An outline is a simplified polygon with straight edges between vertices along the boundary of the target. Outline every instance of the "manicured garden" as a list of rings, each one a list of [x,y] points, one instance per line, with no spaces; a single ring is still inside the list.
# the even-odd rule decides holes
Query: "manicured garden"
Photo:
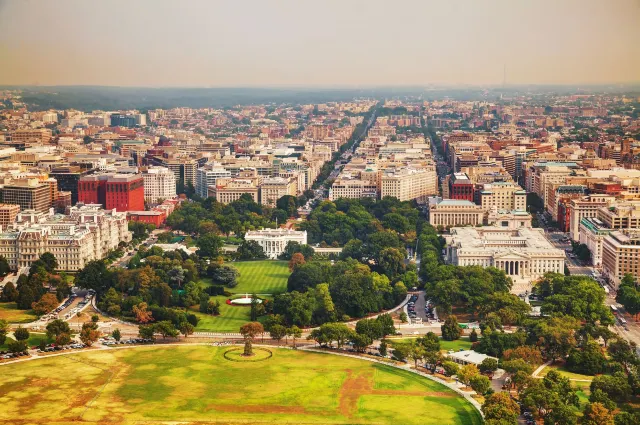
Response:
[[[440,338],[440,346],[441,350],[445,351],[454,350],[452,351],[466,350],[470,350],[472,345],[468,337],[463,337],[459,339],[452,341],[447,341]],[[404,338],[400,339],[394,339],[390,340],[392,344],[395,343],[405,343],[410,342],[413,338]]]
[[[277,294],[286,292],[287,288],[287,281],[290,274],[287,261],[242,261],[227,263],[237,269],[240,273],[238,280],[238,285],[232,288],[227,288],[228,291],[235,294]]]
[[[440,424],[477,425],[482,423],[479,413],[458,394],[439,384],[408,372],[369,362],[327,354],[320,354],[272,348],[273,356],[257,362],[229,361],[222,356],[230,347],[192,346],[169,347],[149,347],[121,350],[104,350],[36,360],[13,365],[1,384],[3,408],[0,412],[0,422],[9,422],[16,419],[33,424],[56,422],[125,424],[150,421],[162,421],[234,423],[311,423],[326,424],[367,423]]]
[[[33,321],[37,319],[37,315],[31,310],[19,310],[17,307],[15,302],[4,302],[0,304],[0,320],[5,320],[10,323],[28,323]]]
[[[266,261],[250,261],[227,263],[238,269],[240,273],[237,286],[225,289],[237,296],[248,294],[269,294],[273,295],[286,292],[287,286],[287,280],[290,273],[286,261]],[[244,306],[227,305],[226,300],[230,297],[222,296],[212,296],[211,299],[220,302],[220,315],[214,316],[197,312],[199,306],[194,306],[191,310],[199,317],[200,321],[196,327],[196,331],[203,332],[237,332],[241,325],[250,321],[250,307]],[[203,286],[211,285],[210,279],[206,278],[201,280]]]
[[[227,305],[226,301],[229,297],[221,296],[210,297],[210,299],[220,302],[220,315],[213,316],[209,314],[199,313],[197,305],[191,308],[190,312],[194,313],[200,319],[196,327],[196,331],[201,332],[230,332],[237,333],[240,327],[244,324],[250,321],[250,306]]]

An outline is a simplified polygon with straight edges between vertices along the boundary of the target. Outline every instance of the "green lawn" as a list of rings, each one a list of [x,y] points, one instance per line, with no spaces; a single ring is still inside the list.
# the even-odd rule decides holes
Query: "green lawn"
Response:
[[[15,302],[10,302],[6,303],[0,303],[0,319],[5,320],[10,323],[28,323],[33,321],[37,319],[37,315],[31,310],[18,310]]]
[[[266,261],[251,261],[227,263],[239,269],[240,274],[237,287],[226,289],[235,295],[254,294],[277,294],[286,292],[289,273],[287,261]],[[221,306],[219,316],[206,315],[198,312],[198,306],[193,306],[191,309],[200,319],[195,331],[210,332],[238,332],[240,327],[250,320],[250,308],[246,306],[234,306],[226,304],[227,297],[223,296],[210,297],[220,302]],[[207,278],[200,280],[204,287],[211,285],[211,281]]]
[[[559,372],[561,375],[570,379],[577,380],[591,381],[594,377],[590,375],[585,375],[571,372],[564,368],[564,366],[552,365],[551,366],[547,366],[540,372],[539,376],[545,376],[549,371],[553,369]]]
[[[441,350],[449,351],[450,350],[459,351],[460,349],[467,350],[471,349],[472,342],[471,344],[468,337],[463,337],[458,340],[450,341],[446,341],[440,338],[440,344]],[[403,338],[401,339],[392,339],[390,343],[406,343],[417,338]]]
[[[250,321],[250,307],[246,306],[235,306],[226,304],[227,297],[223,296],[209,297],[220,302],[220,315],[216,316],[200,313],[198,310],[199,306],[195,306],[190,309],[193,313],[197,315],[200,320],[196,327],[196,331],[205,332],[232,332],[237,333],[242,325]]]
[[[227,288],[229,292],[236,294],[254,293],[261,294],[277,294],[286,292],[287,288],[287,281],[290,274],[287,261],[281,261],[265,260],[263,261],[253,261],[231,262],[227,264],[237,268],[240,273],[237,286],[233,288]],[[207,286],[211,284],[210,280],[205,278],[201,281]]]
[[[223,354],[230,347],[194,346],[174,346],[92,351],[14,364],[0,383],[0,391],[3,407],[0,411],[0,422],[10,423],[18,417],[24,423],[43,425],[54,421],[58,423],[108,423],[115,425],[158,422],[201,423],[249,423],[362,424],[479,425],[483,422],[478,412],[461,397],[446,387],[422,377],[386,366],[345,357],[273,348],[273,357],[260,362],[232,362],[224,359]]]
[[[30,332],[30,336],[27,342],[28,347],[39,346],[40,342],[44,340],[48,344],[54,341],[48,339],[45,333],[38,333]],[[0,345],[0,351],[8,349],[8,343],[13,340],[13,338],[7,337],[4,344]]]

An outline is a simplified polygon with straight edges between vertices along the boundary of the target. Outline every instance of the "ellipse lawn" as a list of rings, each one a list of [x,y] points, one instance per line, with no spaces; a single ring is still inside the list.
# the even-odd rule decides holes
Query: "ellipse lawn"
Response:
[[[482,423],[479,413],[462,397],[442,385],[411,373],[370,362],[338,356],[272,348],[273,356],[267,360],[255,362],[237,362],[225,360],[223,354],[232,347],[194,346],[170,346],[103,350],[35,360],[1,367],[0,384],[0,424],[20,419],[20,423],[40,424],[51,423],[108,423],[114,425],[163,421],[233,423],[402,424],[434,425],[438,424],[478,425]]]

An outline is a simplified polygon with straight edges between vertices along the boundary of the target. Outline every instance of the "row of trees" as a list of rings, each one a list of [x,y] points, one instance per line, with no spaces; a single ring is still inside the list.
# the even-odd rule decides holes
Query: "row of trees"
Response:
[[[340,348],[349,342],[357,352],[363,352],[372,344],[374,340],[383,339],[387,336],[395,333],[395,328],[393,320],[389,314],[382,314],[374,319],[364,319],[357,322],[355,330],[349,328],[346,324],[337,322],[326,323],[311,331],[307,339],[315,341],[319,345],[331,347],[335,341],[338,348]]]
[[[310,243],[320,243],[345,245],[351,240],[356,239],[366,244],[374,233],[386,229],[391,230],[402,236],[404,242],[411,243],[415,240],[415,229],[419,216],[419,212],[411,202],[401,202],[394,198],[388,197],[378,201],[369,198],[359,199],[340,199],[333,201],[324,201],[313,210],[305,222],[300,223],[299,229],[308,231],[308,238]]]
[[[623,305],[626,311],[632,315],[637,319],[638,314],[640,314],[640,290],[639,290],[634,276],[630,274],[626,274],[621,281],[616,296],[616,301]]]
[[[37,260],[32,263],[28,275],[22,275],[19,277],[16,285],[10,282],[5,285],[0,296],[0,300],[4,302],[15,302],[18,309],[26,310],[33,309],[36,314],[41,315],[45,314],[56,308],[60,301],[69,296],[71,292],[71,288],[64,273],[57,274],[55,270],[58,266],[56,258],[50,252],[45,252]]]
[[[275,296],[273,304],[273,313],[281,315],[287,324],[293,324],[300,326],[318,325],[328,322],[347,319],[351,317],[359,317],[393,307],[406,297],[407,289],[403,282],[399,280],[393,282],[386,275],[371,271],[369,267],[351,258],[331,264],[327,261],[314,261],[297,264],[289,278],[288,285],[289,292]]]

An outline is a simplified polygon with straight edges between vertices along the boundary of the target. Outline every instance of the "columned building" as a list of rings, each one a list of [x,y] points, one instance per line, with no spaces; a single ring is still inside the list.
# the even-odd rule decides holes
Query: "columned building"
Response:
[[[541,229],[522,227],[515,229],[500,227],[461,227],[451,229],[451,234],[446,236],[445,261],[449,264],[461,266],[477,265],[483,267],[495,267],[502,270],[515,280],[531,282],[541,277],[547,272],[564,273],[565,255],[563,251],[553,247],[545,237]]]
[[[273,259],[277,259],[283,252],[288,242],[296,242],[303,246],[307,244],[307,231],[298,231],[287,229],[260,229],[262,230],[248,231],[245,235],[245,240],[248,241],[252,240],[257,242],[263,249],[268,258]]]
[[[442,199],[439,203],[429,206],[429,221],[431,225],[435,227],[440,226],[446,227],[472,225],[470,226],[482,225],[485,212],[481,207],[468,200]]]

